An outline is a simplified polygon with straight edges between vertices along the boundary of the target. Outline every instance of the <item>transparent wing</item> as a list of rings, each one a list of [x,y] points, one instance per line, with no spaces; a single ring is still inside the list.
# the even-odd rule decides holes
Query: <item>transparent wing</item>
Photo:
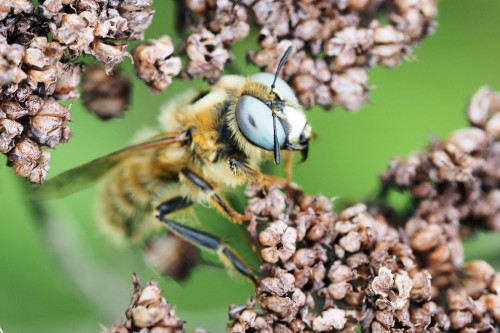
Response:
[[[148,141],[119,150],[64,172],[46,182],[32,191],[31,200],[35,201],[55,199],[60,198],[85,189],[89,187],[95,183],[103,176],[122,160],[134,153],[148,149],[164,147],[174,143],[179,143],[187,141],[191,135],[187,131],[176,134],[164,134],[154,137]]]

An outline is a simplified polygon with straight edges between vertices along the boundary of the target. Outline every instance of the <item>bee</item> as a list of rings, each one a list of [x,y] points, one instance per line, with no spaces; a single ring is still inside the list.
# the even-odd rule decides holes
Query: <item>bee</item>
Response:
[[[101,203],[103,214],[109,225],[122,232],[127,237],[139,242],[165,225],[174,235],[196,246],[216,252],[225,263],[255,282],[255,276],[250,268],[229,245],[217,237],[175,221],[172,217],[175,213],[190,207],[197,203],[208,203],[232,221],[239,224],[250,219],[247,215],[241,214],[231,207],[227,200],[223,198],[221,191],[245,184],[250,181],[263,182],[288,181],[262,173],[258,167],[264,161],[271,160],[280,165],[282,151],[286,153],[286,169],[290,168],[293,151],[301,151],[303,161],[307,159],[311,128],[295,94],[287,83],[278,76],[291,51],[291,46],[281,59],[275,74],[259,73],[249,77],[230,75],[224,76],[206,93],[188,92],[168,104],[160,115],[159,120],[164,132],[145,141],[104,156],[60,174],[35,190],[34,198],[46,200],[65,196],[90,186],[104,175],[108,176],[103,184]]]

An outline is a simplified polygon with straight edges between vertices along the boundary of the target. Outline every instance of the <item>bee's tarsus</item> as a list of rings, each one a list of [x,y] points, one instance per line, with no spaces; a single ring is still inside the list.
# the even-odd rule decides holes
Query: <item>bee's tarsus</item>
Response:
[[[278,183],[284,185],[289,184],[289,179],[285,179],[264,174],[257,169],[254,168],[244,161],[234,157],[230,159],[230,167],[234,170],[238,171],[245,175],[254,181],[261,183],[265,183],[269,184]]]
[[[229,203],[216,193],[215,193],[212,185],[211,185],[196,173],[187,168],[182,168],[181,172],[190,182],[199,188],[205,193],[208,194],[208,199],[212,205],[214,205],[219,211],[225,215],[234,222],[240,224],[244,221],[248,220],[248,216],[239,214],[236,210],[229,205]]]
[[[225,247],[222,243],[221,251],[222,255],[230,261],[232,266],[239,272],[245,276],[249,277],[252,281],[258,285],[257,280],[254,273],[248,265],[240,258],[237,255],[233,250],[226,246]]]
[[[260,175],[260,172],[254,168],[247,164],[247,162],[239,159],[235,157],[231,157],[229,161],[230,167],[234,172],[238,171],[243,173],[251,178],[254,178]]]

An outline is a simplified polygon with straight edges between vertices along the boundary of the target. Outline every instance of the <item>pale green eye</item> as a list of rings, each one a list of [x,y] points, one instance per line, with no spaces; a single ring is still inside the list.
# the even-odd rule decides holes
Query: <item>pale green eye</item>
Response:
[[[299,103],[293,91],[289,85],[282,79],[278,77],[276,81],[274,90],[282,100],[283,99],[293,103]],[[269,73],[259,73],[251,76],[250,79],[251,81],[258,82],[265,85],[269,87],[272,85],[274,79],[274,75]]]
[[[248,95],[242,95],[239,100],[236,107],[236,119],[239,127],[246,139],[247,139],[252,143],[264,149],[272,151],[274,147],[274,139],[273,118],[271,109],[258,99]],[[285,145],[286,134],[279,118],[276,123],[278,141],[281,148]]]

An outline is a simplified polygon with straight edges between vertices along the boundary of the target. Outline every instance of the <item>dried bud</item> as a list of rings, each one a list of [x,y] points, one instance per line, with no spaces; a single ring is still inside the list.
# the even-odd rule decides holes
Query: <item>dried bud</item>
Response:
[[[21,134],[23,130],[23,126],[17,122],[9,119],[0,118],[0,152],[5,153],[11,150],[14,146],[14,139]]]
[[[50,152],[46,151],[47,150],[42,150],[39,158],[37,162],[37,166],[32,170],[30,174],[27,178],[31,183],[36,184],[43,184],[46,180],[48,175],[50,156]]]
[[[333,76],[330,85],[331,88],[334,93],[334,99],[337,104],[341,105],[349,111],[357,111],[368,98],[368,74],[366,69],[362,68],[351,68],[344,72]]]
[[[2,20],[6,18],[8,14],[12,12],[13,14],[17,15],[23,13],[29,14],[33,12],[34,7],[31,1],[27,0],[10,0],[6,1],[0,5],[0,20]]]
[[[77,88],[80,82],[81,66],[76,66],[71,63],[59,63],[59,73],[61,74],[55,84],[54,95],[57,99],[64,100],[78,98],[79,94]]]
[[[284,222],[278,221],[270,224],[259,236],[259,240],[262,245],[268,246],[261,251],[261,255],[264,260],[271,263],[275,263],[279,260],[286,261],[292,257],[295,252],[296,246],[297,233],[295,228],[287,226]]]
[[[108,75],[103,68],[96,66],[86,67],[82,87],[82,95],[85,106],[100,118],[106,120],[121,117],[128,106],[130,101],[131,89],[131,83],[129,77],[125,76],[118,72]]]
[[[212,34],[209,30],[203,29],[199,32],[191,35],[188,39],[186,52],[189,59],[187,67],[187,73],[192,76],[205,78],[212,82],[216,81],[221,75],[224,65],[231,57],[230,53],[225,49],[219,36]]]
[[[96,57],[96,59],[103,63],[107,73],[110,74],[114,66],[118,63],[122,62],[125,57],[132,57],[126,50],[128,45],[124,44],[116,44],[106,43],[99,41],[95,41],[97,42],[92,43],[92,49],[91,53]]]
[[[296,289],[294,285],[295,279],[293,275],[283,270],[277,270],[276,277],[272,277],[264,278],[261,282],[261,286],[262,290],[273,295],[283,296],[292,292]]]
[[[32,133],[39,143],[51,147],[53,147],[58,144],[67,142],[71,137],[71,133],[67,124],[70,120],[70,116],[69,109],[62,105],[52,98],[47,98],[40,111],[30,119],[30,128]]]
[[[142,44],[135,49],[132,54],[133,56],[135,69],[137,74],[142,80],[146,82],[151,89],[156,92],[164,91],[172,82],[172,78],[180,73],[182,64],[180,58],[173,56],[174,47],[170,38],[171,37],[165,36],[158,40],[153,40]]]
[[[149,263],[159,272],[166,276],[172,277],[178,280],[182,280],[186,278],[194,267],[199,263],[199,256],[197,250],[189,243],[171,234],[169,234],[152,241],[146,245],[146,256]]]
[[[17,174],[24,177],[28,177],[36,166],[37,162],[41,155],[41,152],[37,145],[32,141],[28,139],[18,142],[14,149],[10,152],[9,157],[9,162],[13,164],[14,169]]]
[[[334,329],[339,330],[343,329],[347,321],[345,317],[345,311],[338,309],[329,309],[321,313],[321,316],[317,316],[317,317],[313,319],[312,326],[313,330],[317,332],[323,332],[330,331]]]

